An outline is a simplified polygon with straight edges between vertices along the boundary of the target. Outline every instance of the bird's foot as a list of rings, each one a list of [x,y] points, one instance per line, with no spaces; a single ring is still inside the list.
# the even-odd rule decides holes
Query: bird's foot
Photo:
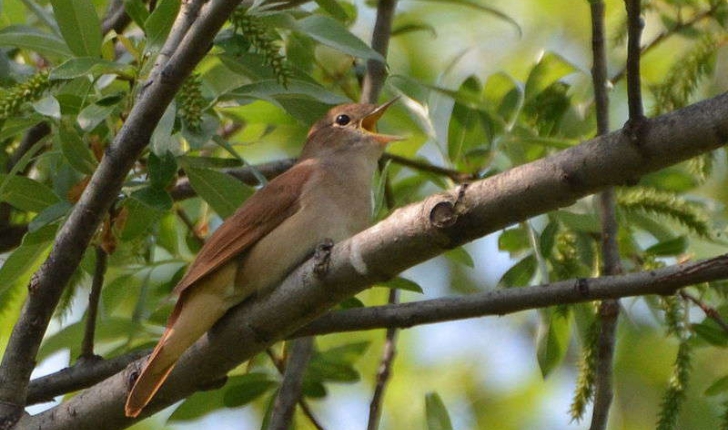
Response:
[[[329,268],[331,250],[335,244],[332,239],[327,238],[316,246],[314,254],[314,266],[313,271],[315,275],[319,278],[323,276],[328,272]]]

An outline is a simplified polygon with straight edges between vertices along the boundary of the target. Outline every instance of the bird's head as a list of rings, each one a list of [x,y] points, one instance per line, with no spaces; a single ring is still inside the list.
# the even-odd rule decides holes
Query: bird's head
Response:
[[[380,105],[361,103],[339,105],[328,111],[326,115],[312,126],[308,134],[308,138],[300,158],[312,158],[349,149],[362,150],[366,152],[375,154],[379,157],[388,143],[397,140],[402,140],[402,137],[377,133],[376,124],[384,113],[397,99],[395,99]]]

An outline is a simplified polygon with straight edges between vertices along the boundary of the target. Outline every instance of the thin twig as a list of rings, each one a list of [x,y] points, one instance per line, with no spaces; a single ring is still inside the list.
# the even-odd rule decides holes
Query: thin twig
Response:
[[[477,175],[466,173],[456,170],[433,165],[427,162],[404,157],[388,153],[383,155],[383,160],[390,160],[393,162],[413,169],[448,177],[457,183],[462,183],[477,179]]]
[[[715,322],[728,334],[728,323],[723,319],[718,311],[714,308],[708,305],[696,297],[685,291],[681,290],[679,294],[685,299],[690,301],[699,307],[704,312],[706,316],[710,318]]]
[[[613,361],[616,337],[615,336],[619,310],[619,301],[610,299],[600,302],[598,315],[599,335],[597,342],[596,365],[594,383],[594,403],[590,430],[602,430],[606,428],[613,396]],[[593,58],[592,77],[595,97],[597,124],[597,135],[606,135],[609,131],[609,102],[607,82],[607,61],[605,37],[605,6],[603,1],[590,1],[592,26],[592,44]],[[619,251],[617,240],[618,226],[616,215],[614,188],[610,188],[599,194],[599,209],[601,224],[601,248],[604,275],[617,275],[622,273]]]
[[[299,393],[298,400],[298,404],[304,414],[315,428],[319,430],[325,430],[321,424],[319,423],[308,404]],[[268,347],[265,351],[280,374],[284,375],[284,380],[287,373],[286,366],[284,360],[275,355],[273,351]],[[303,339],[313,339],[312,337]],[[292,352],[291,357],[294,353],[296,352]],[[290,363],[291,358],[289,358]]]
[[[282,382],[279,388],[270,417],[268,430],[288,430],[292,425],[296,404],[300,402],[303,384],[303,376],[313,351],[313,337],[304,337],[293,341],[291,352],[287,360],[286,368],[283,377]]]
[[[714,15],[719,2],[715,2],[711,8],[705,11],[700,12],[687,21],[681,21],[672,27],[663,31],[650,42],[641,48],[641,56],[643,56],[654,49],[674,35],[678,34],[682,31],[691,27],[701,21]],[[616,83],[626,76],[627,69],[626,65],[613,75],[610,80],[612,83]]]
[[[371,43],[372,49],[381,54],[386,59],[397,0],[379,0],[377,7],[377,15]],[[361,101],[364,103],[376,103],[380,94],[386,78],[386,64],[379,60],[373,59],[367,60],[367,71],[364,77]]]
[[[80,357],[84,359],[90,359],[95,357],[94,350],[94,341],[98,308],[101,290],[103,285],[107,264],[107,254],[100,245],[96,247],[96,263],[92,283],[91,290],[89,294],[89,300],[85,324],[84,338],[83,338]]]
[[[53,400],[54,397],[89,387],[119,372],[132,362],[148,355],[152,350],[142,350],[128,353],[111,359],[79,360],[72,366],[51,374],[32,380],[29,385],[26,404],[30,405]]]
[[[391,375],[391,371],[396,353],[396,344],[398,329],[391,327],[386,330],[385,344],[380,364],[376,376],[376,387],[370,404],[367,430],[378,430],[382,411],[381,409],[386,387]],[[398,303],[398,290],[392,289],[389,294],[388,304],[393,305]]]
[[[639,121],[644,115],[641,92],[640,58],[641,58],[640,40],[644,24],[641,14],[641,0],[625,0],[628,22],[627,62],[626,66],[629,115],[630,121]]]

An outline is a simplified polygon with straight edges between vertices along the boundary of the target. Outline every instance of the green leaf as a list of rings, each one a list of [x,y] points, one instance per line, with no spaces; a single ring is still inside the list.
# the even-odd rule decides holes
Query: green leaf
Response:
[[[11,253],[0,268],[0,296],[9,288],[10,288],[17,279],[22,277],[30,271],[34,269],[40,263],[40,259],[47,253],[55,237],[58,225],[50,225],[33,232],[29,232],[24,236],[20,246]]]
[[[28,225],[28,231],[33,232],[64,217],[69,212],[73,206],[67,201],[62,201],[48,207],[37,215]]]
[[[52,35],[41,33],[25,27],[9,27],[0,32],[0,46],[7,46],[30,50],[43,55],[66,57],[73,55],[64,41]]]
[[[430,430],[452,430],[453,428],[448,412],[439,394],[435,392],[431,392],[426,394],[425,398],[427,429]]]
[[[218,169],[239,167],[243,165],[242,160],[235,158],[209,157],[199,157],[187,155],[184,155],[177,158],[183,166],[200,169]]]
[[[27,116],[10,118],[0,125],[0,142],[24,132],[45,119],[38,115],[29,115]]]
[[[306,34],[320,43],[357,58],[377,60],[386,63],[385,59],[377,52],[372,49],[364,42],[353,34],[338,21],[332,18],[321,15],[311,15],[296,22],[295,29]]]
[[[51,0],[55,16],[62,34],[71,51],[78,57],[100,57],[101,51],[102,37],[100,23],[93,4],[91,0]]]
[[[351,364],[323,358],[319,356],[312,359],[305,373],[305,378],[315,381],[329,381],[345,383],[350,383],[359,381],[360,377],[359,373]]]
[[[551,221],[543,230],[540,235],[539,240],[539,247],[543,258],[549,258],[553,250],[556,234],[558,231],[559,226],[557,222]]]
[[[545,378],[564,360],[568,346],[570,327],[570,318],[550,309],[545,311],[547,314],[540,328],[537,349],[537,356],[542,375]]]
[[[80,173],[88,175],[93,174],[98,164],[96,160],[87,145],[76,131],[73,126],[62,124],[59,128],[56,138],[64,156],[72,167]]]
[[[38,360],[42,360],[53,353],[62,349],[70,348],[70,352],[72,357],[78,356],[80,352],[80,346],[85,330],[85,321],[82,321],[72,324],[64,328],[55,334],[45,339],[38,354]],[[95,335],[95,339],[98,344],[126,339],[133,333],[140,329],[139,324],[126,317],[107,317],[98,321]]]
[[[342,22],[346,22],[350,20],[349,16],[341,5],[335,0],[315,0],[316,4],[337,20]]]
[[[579,70],[575,66],[557,54],[549,52],[545,54],[531,71],[525,85],[525,96],[527,100],[532,98],[538,95],[552,84],[562,78]]]
[[[684,253],[688,246],[689,242],[686,236],[679,236],[679,237],[657,243],[644,250],[648,254],[659,256],[667,256],[678,255]]]
[[[166,152],[178,153],[177,152],[179,146],[178,141],[173,134],[176,115],[176,103],[172,102],[167,107],[162,117],[157,124],[150,140],[150,149],[158,155],[162,155]]]
[[[328,104],[338,104],[350,102],[347,98],[332,92],[319,85],[299,80],[289,79],[286,87],[284,87],[275,80],[264,80],[241,86],[230,91],[220,97],[220,100],[236,100],[241,101],[259,99],[276,103],[282,99],[292,99],[304,97],[312,100],[316,100]]]
[[[596,215],[592,214],[581,214],[565,211],[557,211],[550,213],[550,217],[556,221],[559,221],[571,230],[589,233],[600,233],[601,229],[600,222]]]
[[[462,264],[468,267],[472,268],[476,267],[474,261],[471,255],[461,246],[447,251],[443,254],[446,258],[457,263]]]
[[[531,254],[521,260],[505,272],[498,284],[499,287],[520,287],[527,286],[533,278],[536,272],[537,266],[537,260],[535,256]]]
[[[7,202],[18,209],[31,212],[40,212],[50,206],[59,202],[60,198],[49,188],[45,185],[32,179],[22,176],[11,176],[4,174],[0,174],[0,200]]]
[[[134,68],[130,65],[118,63],[94,57],[80,57],[76,58],[72,58],[68,60],[51,70],[49,77],[52,80],[68,80],[87,75],[91,75],[95,77],[105,74],[114,74],[131,77],[134,76]]]
[[[124,0],[124,10],[140,28],[144,31],[145,29],[145,22],[149,17],[149,13],[143,0]]]
[[[104,106],[95,103],[87,105],[78,115],[77,122],[83,131],[91,131],[98,125],[112,114],[116,108],[114,105]]]
[[[151,151],[148,158],[148,171],[150,178],[153,187],[163,189],[171,183],[177,171],[177,161],[173,154],[169,152],[165,152],[161,157]]]
[[[52,118],[57,120],[61,118],[61,109],[60,105],[58,101],[53,95],[48,95],[32,103],[33,109],[38,113],[44,116]]]
[[[344,363],[352,363],[361,357],[366,351],[370,345],[370,341],[362,341],[358,342],[354,342],[330,348],[319,355],[330,361],[336,361]]]
[[[171,209],[173,202],[171,196],[165,190],[155,187],[149,186],[133,192],[130,197],[140,202],[149,208],[161,212]]]
[[[490,129],[488,116],[483,112],[472,108],[465,104],[456,101],[453,107],[448,128],[448,156],[461,168],[466,168],[471,167],[463,160],[469,152],[478,147],[487,148],[489,144],[490,139],[488,131]],[[482,87],[477,77],[471,76],[463,82],[458,93],[467,92],[478,94],[482,93]]]
[[[261,373],[249,373],[236,378],[234,383],[229,383],[223,398],[223,404],[227,407],[239,407],[247,404],[258,398],[270,390],[278,385],[277,381],[271,379],[267,374]]]
[[[728,334],[712,320],[707,320],[698,324],[692,324],[691,328],[696,334],[700,338],[704,340],[713,346],[724,347],[728,346]]]
[[[422,287],[415,282],[405,278],[401,277],[396,277],[384,282],[377,283],[378,285],[393,289],[397,289],[416,292],[423,293]]]
[[[514,254],[530,248],[530,242],[528,232],[523,228],[513,228],[502,232],[498,238],[498,249],[501,251],[505,251]]]
[[[156,51],[162,46],[168,35],[171,29],[180,7],[180,0],[162,0],[157,3],[156,7],[145,22],[144,25],[147,37],[147,50]]]
[[[728,375],[720,378],[715,381],[705,390],[704,394],[707,396],[714,396],[722,394],[728,391]]]
[[[203,198],[221,217],[226,218],[235,212],[245,199],[254,193],[251,188],[246,186],[236,179],[226,174],[214,170],[186,167],[185,170],[190,180],[192,186],[201,198]]]

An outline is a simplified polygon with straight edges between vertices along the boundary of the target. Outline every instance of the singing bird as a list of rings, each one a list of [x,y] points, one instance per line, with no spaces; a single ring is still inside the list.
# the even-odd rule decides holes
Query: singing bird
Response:
[[[179,297],[163,335],[145,364],[126,401],[125,414],[135,418],[151,400],[170,373],[180,356],[230,309],[255,293],[274,287],[293,269],[312,254],[317,245],[329,240],[340,241],[366,228],[371,221],[372,209],[372,181],[378,161],[388,143],[401,138],[376,132],[376,122],[396,99],[382,105],[364,104],[345,104],[333,108],[311,128],[299,160],[291,169],[271,181],[252,196],[229,218],[209,238],[174,291]]]

